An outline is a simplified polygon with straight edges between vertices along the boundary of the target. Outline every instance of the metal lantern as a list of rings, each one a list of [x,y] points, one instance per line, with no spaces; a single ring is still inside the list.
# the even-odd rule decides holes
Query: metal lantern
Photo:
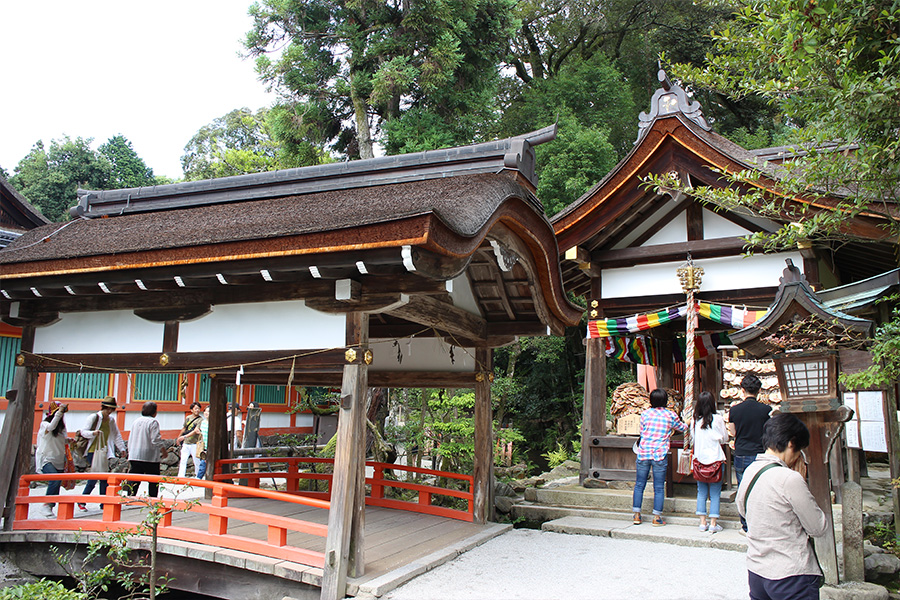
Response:
[[[780,409],[784,412],[811,412],[832,410],[839,406],[837,383],[837,359],[836,352],[827,350],[811,350],[780,353],[773,356],[777,375],[783,399]]]

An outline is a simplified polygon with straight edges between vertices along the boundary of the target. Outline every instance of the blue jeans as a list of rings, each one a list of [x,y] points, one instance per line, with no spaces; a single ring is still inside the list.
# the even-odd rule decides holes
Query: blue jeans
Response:
[[[96,487],[98,480],[91,479],[87,481],[82,493],[84,495],[90,495],[94,488]],[[108,483],[104,478],[103,480],[99,480],[99,490],[100,495],[105,495]],[[85,459],[89,464],[92,462],[93,452],[85,454]]]
[[[737,455],[733,455],[734,468],[736,475],[738,487],[739,487],[742,480],[744,471],[749,465],[755,461],[756,455],[749,456],[747,455]],[[740,519],[742,527],[745,532],[747,531],[747,523],[744,517],[742,515]]]
[[[635,486],[633,496],[633,512],[637,513],[641,512],[641,508],[644,490],[652,468],[654,499],[653,515],[661,515],[663,510],[665,489],[665,481],[668,457],[667,456],[660,460],[636,460],[636,467],[637,473]]]
[[[57,480],[48,482],[46,495],[58,495],[60,490],[61,484],[61,480]],[[47,474],[63,473],[51,463],[47,463],[42,467],[41,472]]]
[[[820,600],[819,586],[822,577],[815,575],[801,575],[789,576],[782,579],[772,580],[764,578],[748,570],[748,581],[751,600],[779,600],[783,599],[800,600]]]
[[[706,506],[707,496],[709,499],[709,508],[708,517],[717,519],[720,515],[720,499],[723,482],[721,479],[719,482],[711,483],[697,481],[697,486],[698,490],[697,497],[697,506],[696,515],[707,515]]]
[[[197,475],[196,475],[198,479],[203,479],[205,476],[207,468],[207,464],[206,460],[201,459],[199,463],[199,467],[197,471]]]

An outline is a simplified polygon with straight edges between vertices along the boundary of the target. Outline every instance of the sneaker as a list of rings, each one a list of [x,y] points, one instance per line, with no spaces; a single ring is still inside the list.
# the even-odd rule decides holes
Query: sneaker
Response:
[[[712,535],[723,530],[722,526],[718,524],[709,527],[709,531]]]
[[[656,515],[655,517],[654,515],[652,522],[652,526],[658,527],[659,526],[664,526],[666,523],[662,517],[658,515]]]
[[[741,528],[741,529],[738,530],[739,534],[746,537],[747,535],[747,531]]]
[[[698,527],[699,531],[704,532],[708,530],[709,525],[707,524],[700,524]]]
[[[44,517],[48,519],[52,519],[57,518],[53,510],[53,504],[44,504],[42,507],[41,512]]]
[[[86,511],[88,510],[86,504],[84,503],[77,503],[77,506],[80,511]]]

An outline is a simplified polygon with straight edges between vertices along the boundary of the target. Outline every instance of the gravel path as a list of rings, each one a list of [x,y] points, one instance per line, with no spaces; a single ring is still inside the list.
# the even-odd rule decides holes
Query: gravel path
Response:
[[[743,600],[749,597],[744,553],[585,535],[575,535],[520,529],[506,533],[413,580],[383,596],[385,600],[696,600]]]

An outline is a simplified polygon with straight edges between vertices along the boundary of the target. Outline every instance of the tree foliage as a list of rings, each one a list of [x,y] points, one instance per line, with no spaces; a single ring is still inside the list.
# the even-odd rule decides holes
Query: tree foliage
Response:
[[[767,216],[776,216],[787,223],[774,235],[756,235],[754,240],[774,249],[809,239],[845,239],[844,221],[864,211],[882,216],[887,234],[895,239],[900,230],[900,214],[897,203],[900,190],[900,106],[897,102],[900,81],[900,5],[890,0],[741,0],[735,22],[715,34],[716,48],[703,67],[678,64],[675,71],[689,81],[732,97],[761,96],[782,112],[794,128],[792,142],[806,153],[778,172],[784,195],[738,194],[733,188],[718,192],[707,189],[692,190],[696,196],[723,206],[745,206]],[[882,374],[897,373],[900,355],[893,351],[900,318],[895,311],[893,324],[882,328],[873,353],[886,359]],[[761,174],[755,171],[731,175],[733,183],[751,182]],[[804,198],[806,203],[793,202],[791,198]]]
[[[200,128],[185,147],[185,152],[181,159],[185,180],[190,181],[269,171],[319,163],[325,158],[310,145],[294,139],[284,121],[293,118],[286,109],[262,109],[255,113],[246,108],[236,109]],[[278,132],[285,132],[287,139],[283,144],[277,140]]]
[[[123,188],[130,188],[155,185],[156,181],[153,172],[137,154],[132,147],[132,143],[120,134],[111,138],[97,150],[110,162],[110,174],[105,186],[112,189]]]
[[[351,157],[371,158],[374,154],[374,144],[383,123],[402,118],[409,109],[412,123],[398,128],[405,136],[424,128],[425,139],[434,139],[434,128],[448,132],[452,140],[472,137],[472,115],[485,115],[496,98],[497,66],[513,30],[511,0],[423,0],[418,2],[373,0],[263,0],[250,7],[254,25],[244,41],[262,79],[282,92],[292,110],[303,117],[302,129],[308,141],[331,143],[334,149]],[[407,140],[393,137],[389,128],[386,143],[396,151],[407,149]]]

